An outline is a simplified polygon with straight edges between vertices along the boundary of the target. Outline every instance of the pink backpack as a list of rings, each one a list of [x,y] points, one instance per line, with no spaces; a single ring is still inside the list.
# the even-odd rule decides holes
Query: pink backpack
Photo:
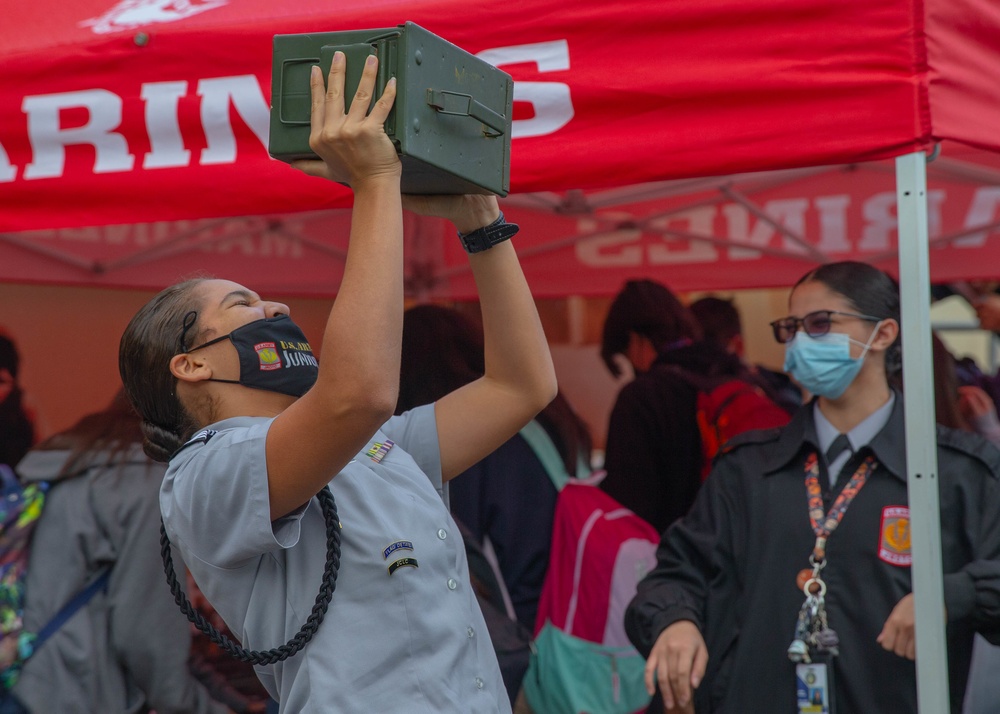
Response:
[[[542,428],[536,422],[520,432],[539,457],[559,491],[555,513],[549,564],[539,604],[532,657],[524,681],[524,692],[533,711],[549,714],[625,714],[646,709],[650,699],[643,682],[644,659],[630,644],[624,630],[624,614],[640,580],[655,566],[659,535],[652,526],[597,487],[605,472],[586,475],[586,466],[579,466],[577,479],[567,475],[557,451]]]

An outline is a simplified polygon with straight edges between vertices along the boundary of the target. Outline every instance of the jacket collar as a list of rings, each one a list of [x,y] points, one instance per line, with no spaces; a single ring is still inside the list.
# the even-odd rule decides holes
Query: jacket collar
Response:
[[[800,408],[793,416],[789,423],[781,432],[774,447],[765,458],[765,475],[770,475],[804,459],[806,454],[819,451],[813,412],[815,397],[810,403]],[[905,483],[906,479],[905,446],[905,427],[903,417],[902,395],[897,391],[895,401],[889,419],[882,429],[862,451],[874,453],[881,469],[886,470]]]

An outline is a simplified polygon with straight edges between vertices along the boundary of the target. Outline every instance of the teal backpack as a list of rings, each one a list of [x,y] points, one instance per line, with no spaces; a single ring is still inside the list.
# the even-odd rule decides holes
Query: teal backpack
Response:
[[[628,714],[645,710],[651,701],[644,684],[645,660],[627,639],[624,630],[624,612],[643,576],[655,566],[655,550],[660,539],[652,526],[597,487],[605,472],[593,472],[581,458],[574,478],[567,474],[559,453],[543,428],[534,421],[519,432],[537,455],[558,490],[549,565],[543,585],[528,669],[523,681],[523,691],[528,704],[536,714]]]

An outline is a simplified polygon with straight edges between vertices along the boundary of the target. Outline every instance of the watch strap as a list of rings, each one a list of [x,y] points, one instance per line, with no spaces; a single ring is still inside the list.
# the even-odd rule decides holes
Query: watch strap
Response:
[[[493,222],[486,226],[466,234],[458,233],[458,237],[467,253],[472,254],[487,250],[498,244],[511,238],[519,231],[519,225],[505,222],[505,216],[501,211],[499,217]]]

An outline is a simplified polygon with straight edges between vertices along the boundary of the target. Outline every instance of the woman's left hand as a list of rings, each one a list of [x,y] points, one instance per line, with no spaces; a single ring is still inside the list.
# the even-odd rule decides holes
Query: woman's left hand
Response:
[[[911,660],[915,660],[915,622],[914,595],[910,593],[902,598],[896,605],[885,622],[883,628],[876,641],[886,650]]]
[[[467,234],[492,223],[499,217],[500,211],[496,196],[491,194],[487,195],[474,194],[462,195],[417,195],[407,194],[402,197],[402,207],[420,215],[443,218],[451,221],[459,232]]]

